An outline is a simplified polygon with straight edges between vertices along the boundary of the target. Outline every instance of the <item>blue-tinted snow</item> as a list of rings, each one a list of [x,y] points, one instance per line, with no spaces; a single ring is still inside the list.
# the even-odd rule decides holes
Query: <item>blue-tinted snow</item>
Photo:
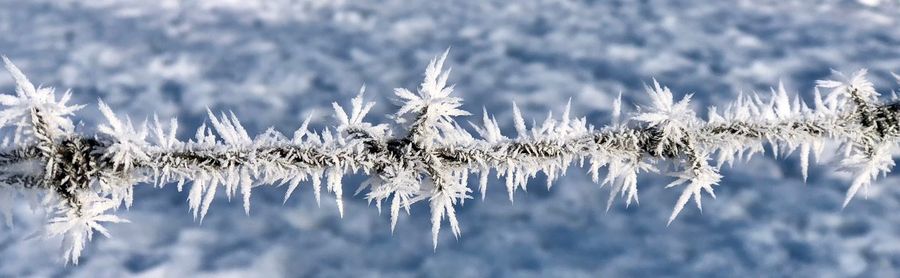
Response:
[[[182,123],[181,135],[188,136],[205,118],[204,109],[234,110],[251,130],[260,131],[271,125],[290,132],[314,109],[318,126],[333,123],[329,109],[331,101],[348,101],[364,82],[379,103],[372,116],[392,113],[391,88],[417,86],[428,60],[451,46],[452,79],[468,110],[478,113],[483,105],[511,130],[510,103],[516,101],[529,117],[542,118],[548,109],[561,110],[570,98],[575,112],[601,127],[606,123],[613,98],[622,91],[627,104],[646,100],[641,87],[654,77],[679,93],[693,92],[696,109],[727,102],[741,91],[765,91],[782,79],[792,91],[808,96],[815,80],[828,77],[831,69],[849,72],[865,66],[882,92],[897,87],[888,72],[900,70],[900,2],[892,0],[840,1],[436,1],[414,0],[357,1],[125,0],[65,1],[0,0],[0,52],[14,60],[36,83],[74,89],[76,101],[91,105],[79,114],[89,131],[100,117],[95,105],[98,97],[133,118],[178,116]],[[866,195],[842,210],[840,205],[849,180],[828,166],[815,166],[804,186],[796,158],[775,160],[767,156],[725,170],[717,200],[707,200],[703,214],[691,206],[668,228],[665,223],[679,191],[661,189],[669,179],[650,175],[640,177],[641,205],[625,208],[621,202],[605,213],[606,190],[590,182],[582,169],[574,168],[548,192],[540,178],[510,204],[497,180],[492,182],[486,203],[475,199],[460,208],[461,239],[443,232],[436,252],[432,250],[427,209],[422,203],[402,219],[392,236],[388,217],[355,197],[341,220],[330,198],[318,209],[310,190],[303,188],[282,206],[283,187],[255,190],[250,218],[244,215],[239,201],[218,200],[201,226],[187,212],[186,196],[171,186],[162,190],[141,186],[134,208],[120,213],[134,223],[111,225],[113,239],[95,238],[77,267],[62,267],[56,240],[22,240],[39,226],[41,219],[23,206],[17,207],[15,228],[0,231],[0,276],[163,277],[190,276],[228,277],[378,276],[387,277],[511,277],[796,276],[896,276],[900,261],[900,179],[893,175],[880,180]],[[12,80],[2,77],[0,83],[3,92],[12,92]],[[361,179],[356,176],[345,181],[349,193]]]

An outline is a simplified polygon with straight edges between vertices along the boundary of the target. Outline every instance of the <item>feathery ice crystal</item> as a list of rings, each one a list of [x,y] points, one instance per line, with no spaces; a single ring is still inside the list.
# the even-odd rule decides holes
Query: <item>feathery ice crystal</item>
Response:
[[[781,85],[768,98],[745,94],[726,107],[711,107],[705,120],[690,107],[690,94],[678,100],[670,90],[655,81],[647,90],[652,102],[623,120],[620,96],[613,104],[613,123],[597,129],[584,118],[572,118],[568,105],[559,119],[550,115],[542,123],[528,127],[518,107],[512,104],[516,137],[504,136],[496,119],[483,110],[482,124],[470,123],[474,134],[455,120],[470,113],[461,109],[462,99],[452,95],[454,87],[447,84],[450,70],[443,70],[447,52],[430,62],[418,90],[396,89],[395,94],[402,104],[393,118],[396,125],[370,123],[364,119],[375,103],[364,101],[364,87],[348,106],[332,104],[339,125],[319,131],[308,130],[309,118],[289,137],[271,129],[252,138],[234,114],[209,114],[209,125],[202,125],[191,140],[176,139],[177,121],[173,119],[164,127],[156,117],[152,123],[135,124],[126,116],[123,120],[101,101],[98,106],[108,123],[99,126],[97,135],[77,134],[70,118],[84,106],[67,104],[70,92],[57,99],[52,88],[35,87],[17,67],[4,57],[5,67],[16,82],[15,95],[0,95],[0,128],[4,128],[0,164],[0,210],[10,224],[12,202],[22,195],[48,214],[45,236],[62,236],[65,260],[75,263],[95,231],[109,237],[101,222],[127,222],[109,213],[132,204],[134,186],[140,184],[188,186],[188,204],[195,218],[204,219],[216,194],[222,192],[230,198],[240,192],[247,214],[253,188],[261,185],[286,184],[285,202],[302,182],[309,181],[318,202],[322,189],[335,194],[339,212],[343,215],[342,176],[361,171],[370,177],[356,189],[380,210],[383,202],[389,202],[392,230],[400,213],[420,201],[430,204],[434,247],[445,218],[456,237],[461,233],[455,209],[473,196],[467,178],[479,174],[479,191],[483,200],[490,173],[504,177],[511,202],[516,189],[526,189],[529,179],[544,172],[548,187],[573,164],[586,165],[593,181],[611,187],[607,208],[621,195],[627,204],[638,203],[638,174],[657,171],[675,178],[667,187],[681,187],[682,192],[669,219],[670,224],[692,199],[700,209],[703,192],[715,198],[714,188],[720,181],[719,167],[761,152],[768,143],[776,155],[787,155],[799,150],[804,180],[811,155],[819,157],[826,143],[838,142],[843,149],[840,166],[856,174],[843,205],[895,165],[890,153],[900,135],[900,102],[879,103],[879,96],[863,70],[842,81],[820,81],[817,87],[829,90],[824,96],[816,89],[812,107],[795,95],[792,99]],[[601,179],[601,168],[606,168],[606,176]]]

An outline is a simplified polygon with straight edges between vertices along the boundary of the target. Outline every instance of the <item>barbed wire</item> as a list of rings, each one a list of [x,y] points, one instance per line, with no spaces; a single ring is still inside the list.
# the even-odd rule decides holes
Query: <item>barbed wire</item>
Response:
[[[430,203],[433,240],[436,249],[441,224],[446,218],[455,237],[461,233],[454,210],[473,195],[467,178],[479,174],[478,189],[483,199],[491,173],[504,177],[511,202],[516,189],[524,189],[538,173],[546,174],[548,187],[572,165],[587,166],[594,182],[611,186],[607,209],[619,195],[629,204],[639,201],[637,175],[652,171],[677,178],[665,187],[684,187],[669,219],[670,224],[692,198],[700,209],[702,191],[715,198],[713,187],[722,179],[718,168],[742,158],[749,159],[769,144],[775,154],[787,155],[799,150],[804,180],[811,155],[819,157],[826,144],[836,141],[842,149],[841,166],[856,176],[848,191],[844,205],[879,175],[889,172],[894,163],[890,153],[900,134],[900,102],[881,103],[864,70],[841,81],[819,81],[811,106],[798,97],[790,98],[782,85],[766,101],[758,95],[742,95],[732,104],[711,108],[706,119],[699,118],[689,104],[690,94],[677,101],[671,91],[655,82],[647,88],[652,104],[638,107],[636,114],[622,116],[621,95],[614,104],[613,122],[597,129],[584,118],[573,118],[567,106],[560,118],[550,117],[528,128],[517,106],[513,105],[515,137],[503,136],[498,121],[485,110],[481,123],[465,128],[454,119],[471,114],[461,109],[462,99],[452,95],[454,86],[447,86],[449,71],[442,70],[447,52],[429,63],[423,82],[415,92],[399,88],[394,92],[402,103],[391,124],[372,124],[364,119],[374,104],[363,100],[364,87],[347,110],[336,102],[333,106],[339,124],[320,131],[309,131],[309,117],[290,138],[272,129],[251,138],[234,114],[209,115],[210,126],[202,125],[191,140],[176,139],[177,121],[135,125],[129,118],[121,119],[101,101],[98,107],[108,121],[93,135],[75,133],[70,117],[84,106],[67,104],[70,92],[57,99],[52,88],[35,87],[7,58],[3,59],[17,86],[15,95],[0,95],[0,127],[8,129],[0,156],[0,194],[11,196],[25,195],[49,214],[45,235],[64,237],[64,257],[75,264],[94,231],[110,236],[101,223],[126,221],[110,213],[120,206],[131,206],[134,186],[145,183],[160,187],[175,183],[179,190],[189,183],[188,202],[195,217],[202,221],[219,189],[230,198],[240,192],[248,215],[253,187],[286,184],[285,202],[302,182],[310,181],[318,202],[323,187],[335,195],[338,208],[343,217],[342,176],[362,172],[369,177],[356,191],[380,209],[382,202],[390,201],[392,230],[401,211],[420,201]],[[12,203],[2,203],[7,218]],[[831,90],[824,95],[817,88]]]

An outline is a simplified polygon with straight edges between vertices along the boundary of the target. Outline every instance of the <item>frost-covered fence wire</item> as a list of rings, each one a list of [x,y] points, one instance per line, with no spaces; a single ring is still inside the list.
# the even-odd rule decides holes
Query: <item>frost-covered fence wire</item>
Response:
[[[395,93],[402,105],[392,117],[394,125],[369,123],[363,119],[375,103],[363,101],[364,87],[348,107],[332,104],[339,125],[319,131],[308,130],[309,118],[289,137],[272,129],[251,138],[234,114],[209,114],[210,126],[202,125],[191,140],[176,139],[177,121],[135,124],[128,118],[121,119],[102,101],[98,107],[107,120],[96,135],[76,134],[71,117],[84,106],[67,104],[70,92],[57,99],[52,88],[35,87],[17,67],[4,57],[5,65],[17,84],[15,95],[0,95],[0,128],[5,128],[0,161],[0,203],[8,223],[14,201],[21,195],[45,211],[49,218],[45,236],[63,236],[64,258],[75,263],[94,232],[110,235],[100,222],[126,222],[110,212],[132,205],[134,186],[143,182],[160,186],[176,183],[179,190],[189,181],[188,202],[194,216],[202,220],[219,190],[230,198],[240,192],[248,214],[252,189],[258,185],[287,184],[286,201],[300,184],[309,180],[318,201],[322,187],[336,196],[337,206],[343,216],[342,176],[362,171],[370,178],[355,190],[380,209],[383,202],[389,202],[393,229],[399,213],[418,201],[430,203],[434,246],[443,221],[447,219],[455,236],[460,234],[454,208],[473,196],[467,179],[475,173],[480,179],[478,189],[483,199],[490,173],[504,177],[510,200],[517,188],[525,189],[529,179],[544,172],[548,187],[574,163],[588,168],[595,182],[611,187],[607,208],[617,196],[623,196],[627,205],[638,201],[637,175],[643,172],[659,172],[676,178],[667,187],[683,188],[669,219],[670,224],[692,198],[700,209],[702,191],[714,197],[713,188],[720,181],[719,168],[724,164],[762,152],[768,142],[776,154],[789,154],[799,150],[805,179],[811,153],[818,157],[828,141],[842,144],[841,166],[855,174],[844,205],[862,188],[866,188],[876,176],[889,172],[894,163],[890,153],[900,133],[900,102],[881,103],[864,70],[842,81],[819,81],[812,105],[796,96],[791,99],[781,85],[765,100],[757,95],[743,95],[726,107],[711,107],[705,120],[689,107],[690,94],[677,101],[670,90],[655,83],[647,89],[652,103],[623,118],[620,98],[614,104],[613,123],[597,129],[582,118],[572,118],[567,107],[559,119],[550,114],[543,123],[527,126],[518,108],[513,104],[515,137],[503,135],[497,121],[485,111],[481,124],[470,124],[474,134],[454,119],[471,114],[460,109],[462,100],[451,95],[453,87],[447,85],[449,70],[442,71],[447,53],[428,64],[424,80],[416,92],[396,88]],[[829,89],[824,97],[817,88]]]

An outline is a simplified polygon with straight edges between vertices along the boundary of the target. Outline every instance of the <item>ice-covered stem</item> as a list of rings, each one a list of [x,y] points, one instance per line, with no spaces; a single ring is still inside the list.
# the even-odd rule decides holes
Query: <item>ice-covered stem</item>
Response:
[[[526,189],[528,180],[544,172],[548,187],[573,164],[587,165],[594,181],[611,187],[607,209],[617,195],[624,196],[627,205],[638,201],[637,175],[642,172],[660,172],[677,178],[666,187],[684,186],[669,219],[670,224],[692,198],[699,208],[702,191],[713,196],[713,187],[720,182],[719,166],[763,151],[767,143],[777,156],[799,150],[804,179],[811,154],[819,154],[827,142],[841,142],[844,149],[841,165],[857,175],[847,193],[847,201],[894,165],[890,152],[900,133],[900,103],[882,104],[863,70],[845,81],[821,81],[818,86],[832,91],[824,96],[817,89],[812,108],[796,96],[792,100],[780,85],[765,102],[759,95],[743,95],[729,105],[711,108],[706,118],[699,117],[690,106],[690,94],[677,102],[670,90],[654,81],[647,89],[652,103],[638,107],[634,114],[623,118],[620,99],[614,103],[614,124],[595,129],[585,118],[571,118],[568,105],[559,118],[548,116],[542,123],[528,127],[517,106],[513,106],[515,137],[504,136],[497,121],[484,110],[483,124],[471,124],[477,136],[456,122],[457,117],[470,115],[461,109],[462,99],[451,96],[454,87],[446,85],[449,71],[442,71],[446,53],[428,64],[423,82],[415,92],[404,89],[394,90],[401,106],[393,117],[398,125],[372,124],[363,120],[374,104],[363,100],[363,88],[346,111],[341,104],[332,104],[339,124],[318,132],[308,130],[309,117],[290,138],[272,129],[251,138],[234,114],[209,115],[208,127],[205,123],[190,141],[176,139],[177,121],[136,125],[120,118],[101,101],[99,109],[109,122],[99,126],[97,135],[76,133],[69,118],[80,106],[67,106],[68,93],[57,101],[51,88],[35,88],[8,59],[5,65],[16,81],[16,95],[0,95],[0,127],[8,127],[6,149],[0,152],[0,195],[35,194],[51,216],[46,235],[63,235],[66,258],[75,262],[94,231],[108,234],[99,223],[124,221],[106,212],[131,204],[134,186],[141,183],[189,185],[188,203],[195,216],[202,220],[220,190],[230,198],[240,192],[248,215],[252,188],[268,184],[288,184],[285,201],[303,181],[311,181],[317,201],[323,186],[335,194],[339,211],[343,216],[342,176],[360,171],[370,177],[356,190],[380,209],[382,201],[390,201],[392,230],[401,211],[424,199],[430,204],[434,247],[444,218],[448,220],[455,237],[461,233],[454,209],[470,197],[469,175],[480,174],[479,192],[484,196],[490,172],[505,177],[510,200],[517,188]],[[602,179],[600,169],[606,167],[606,175]]]

